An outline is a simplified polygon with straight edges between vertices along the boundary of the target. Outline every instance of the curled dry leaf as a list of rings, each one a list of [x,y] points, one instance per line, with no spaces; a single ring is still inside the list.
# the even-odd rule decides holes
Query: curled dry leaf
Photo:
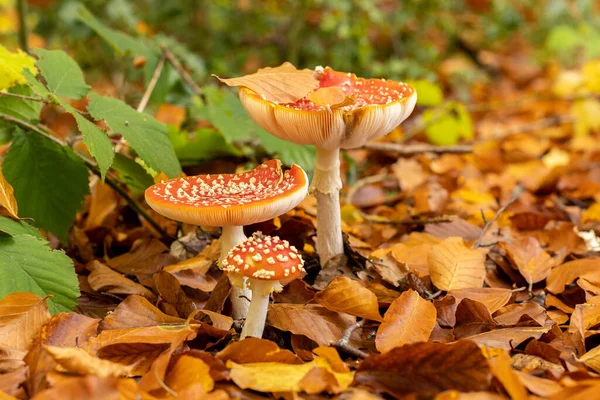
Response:
[[[309,93],[307,98],[312,102],[319,105],[327,107],[331,110],[343,107],[351,104],[355,101],[352,97],[348,96],[342,88],[337,86],[333,86],[329,87],[323,87]]]
[[[153,280],[157,290],[160,295],[166,302],[175,307],[180,317],[186,318],[197,309],[195,303],[190,300],[175,277],[169,273],[161,270],[159,273],[154,275]]]
[[[542,335],[550,330],[550,328],[524,327],[514,327],[494,330],[470,336],[464,339],[477,343],[480,346],[484,346],[509,350],[516,347],[521,343],[529,338],[533,337],[539,339]]]
[[[382,323],[377,330],[376,345],[378,351],[385,353],[395,348],[408,344],[427,341],[436,323],[437,312],[435,306],[428,301],[420,297],[418,293],[411,289],[405,292],[391,304],[384,317]]]
[[[552,293],[557,294],[561,293],[565,290],[565,286],[570,284],[578,278],[585,278],[592,282],[596,283],[600,282],[600,258],[588,258],[571,261],[563,264],[557,267],[553,268],[547,279],[546,289]]]
[[[141,327],[148,327],[158,325],[181,325],[185,323],[184,319],[167,315],[151,304],[146,298],[141,296],[132,295],[127,297],[124,301],[119,304],[113,312],[105,317],[102,323],[103,329],[119,329]]]
[[[583,362],[586,366],[590,368],[596,372],[600,373],[600,346],[597,346],[584,354],[583,356],[578,359],[578,361]]]
[[[75,399],[98,400],[117,400],[121,399],[118,386],[119,379],[112,377],[103,377],[89,376],[72,378],[64,380],[59,384],[49,389],[40,392],[35,398],[37,400],[68,400]]]
[[[324,392],[331,394],[335,394],[340,393],[341,389],[339,384],[333,373],[329,372],[327,369],[319,367],[315,367],[306,374],[301,380],[298,385],[300,390],[309,394],[316,394]]]
[[[438,288],[442,290],[446,290],[472,288],[479,288],[483,286],[485,275],[485,268],[484,263],[485,257],[484,253],[466,247],[462,238],[456,237],[450,237],[435,245],[430,250],[428,256],[428,267],[432,282]]]
[[[115,294],[137,295],[142,296],[151,301],[155,301],[156,297],[153,292],[142,285],[124,276],[98,261],[94,260],[86,265],[86,268],[91,272],[88,278],[88,282],[92,289],[99,292],[105,292]]]
[[[302,361],[295,354],[288,350],[282,350],[273,342],[265,339],[255,338],[247,338],[243,340],[231,343],[215,356],[222,361],[232,361],[238,364],[259,363],[271,362],[289,364],[302,364]]]
[[[203,314],[205,316],[211,321],[211,326],[217,329],[226,331],[230,329],[233,324],[233,320],[231,317],[211,311],[207,310],[198,310],[194,315],[194,319],[201,320]]]
[[[355,318],[342,315],[332,311],[328,310],[320,305],[274,304],[270,304],[267,319],[267,324],[281,330],[291,332],[297,335],[304,335],[318,343],[319,345],[326,346],[339,339],[342,335],[344,330],[355,323]],[[356,340],[352,336],[349,343],[353,346],[357,346]]]
[[[145,238],[136,241],[132,247],[130,252],[114,257],[106,262],[112,268],[126,275],[150,275],[155,273],[160,269],[159,260],[162,254],[168,251],[168,247],[160,241],[156,239]]]
[[[237,78],[223,79],[213,74],[218,80],[230,86],[241,86],[249,88],[260,95],[267,101],[283,103],[292,103],[304,97],[310,92],[319,86],[319,82],[314,75],[315,72],[307,69],[299,70],[289,62],[286,62],[277,67],[270,67],[259,69],[256,73]]]
[[[12,218],[18,219],[18,207],[16,199],[14,195],[14,190],[12,186],[8,182],[5,178],[2,171],[1,164],[0,165],[0,205],[4,207]]]
[[[28,372],[28,368],[25,366],[23,366],[10,372],[4,373],[0,376],[0,400],[16,400],[15,396],[23,397],[23,390],[21,386],[26,379]]]
[[[544,326],[547,318],[545,309],[536,303],[530,301],[529,303],[511,304],[500,309],[494,315],[494,319],[501,325],[507,326],[516,325],[520,322],[529,320],[533,320],[541,326]]]
[[[523,372],[519,371],[514,371],[517,376],[528,390],[538,396],[545,397],[550,397],[556,394],[562,390],[562,387],[560,383],[547,379],[542,378],[527,374]]]
[[[398,399],[404,394],[416,392],[425,396],[452,389],[463,391],[478,391],[487,389],[490,385],[491,377],[490,369],[486,359],[474,342],[464,341],[451,344],[434,343],[430,342],[410,344],[392,350],[385,354],[371,356],[361,363],[356,372],[355,383],[368,386],[385,391]]]
[[[165,379],[167,386],[177,392],[187,389],[195,385],[200,384],[205,392],[209,392],[213,390],[215,384],[213,379],[210,374],[210,367],[205,362],[198,358],[187,355],[183,355],[177,359],[176,363],[169,371]]]
[[[379,310],[378,301],[376,295],[357,281],[344,276],[339,276],[334,279],[325,290],[318,292],[315,296],[315,301],[330,310],[340,312],[367,319],[378,321],[382,320]]]
[[[8,295],[0,301],[0,344],[18,350],[28,350],[34,338],[37,334],[42,326],[50,319],[50,314],[45,299],[30,293],[17,292]]]
[[[586,303],[582,304],[577,304],[571,316],[569,331],[579,331],[583,338],[587,330],[599,324],[600,322],[600,304],[595,304]]]
[[[462,299],[467,298],[477,301],[484,304],[488,309],[491,314],[492,314],[507,304],[510,300],[513,293],[511,289],[495,288],[465,288],[467,289],[452,290],[448,292],[448,296],[453,296],[457,301],[457,305]]]
[[[51,346],[43,346],[43,349],[46,350],[55,361],[68,372],[80,375],[96,375],[100,377],[113,377],[130,376],[133,367],[97,358],[93,356],[83,349],[79,348],[74,348]]]
[[[98,179],[92,189],[90,209],[85,224],[85,229],[87,230],[102,226],[102,225],[106,218],[114,212],[119,202],[119,197],[108,184],[104,183]]]
[[[542,249],[541,244],[534,238],[529,236],[520,240],[505,244],[504,246],[507,251],[507,255],[512,262],[519,270],[521,274],[530,285],[541,281],[547,278],[551,271],[554,261],[550,255]]]
[[[492,373],[502,384],[512,400],[526,400],[528,397],[526,388],[513,369],[511,363],[511,358],[504,352],[500,352],[497,356],[490,359],[489,361]]]

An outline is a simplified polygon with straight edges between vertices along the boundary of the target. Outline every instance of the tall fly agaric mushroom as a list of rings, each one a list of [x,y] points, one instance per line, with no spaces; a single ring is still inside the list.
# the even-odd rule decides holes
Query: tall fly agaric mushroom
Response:
[[[281,215],[297,206],[307,196],[308,178],[301,167],[294,165],[284,173],[279,160],[269,160],[251,171],[239,174],[205,175],[178,178],[153,185],[146,190],[145,195],[148,205],[158,213],[174,220],[195,225],[212,226],[221,226],[222,230],[220,263],[222,263],[230,249],[246,239],[242,226],[269,220]],[[245,318],[249,304],[242,296],[250,298],[252,293],[234,284],[231,296],[234,319]]]
[[[314,88],[307,86],[306,95],[293,102],[272,101],[260,91],[261,85],[245,85],[246,81],[222,80],[226,83],[240,86],[240,100],[251,117],[264,129],[279,138],[299,144],[308,144],[317,146],[317,154],[314,177],[309,190],[317,197],[317,249],[323,266],[331,258],[343,252],[339,195],[341,187],[339,152],[343,149],[357,148],[390,132],[399,125],[412,113],[417,99],[416,90],[409,84],[381,79],[370,79],[358,78],[354,74],[339,72],[329,68],[316,67],[314,76],[318,83]],[[262,79],[273,75],[271,70],[271,75],[257,73]],[[272,84],[284,87],[285,82],[277,81]],[[289,74],[289,65],[285,65],[285,72]]]
[[[231,249],[222,263],[224,270],[233,281],[243,285],[243,278],[247,278],[247,285],[252,289],[252,299],[245,323],[241,335],[241,340],[249,336],[261,338],[263,333],[271,293],[281,291],[284,285],[297,278],[304,272],[304,261],[294,246],[290,246],[288,242],[277,237],[263,236],[259,231],[250,238],[238,244]]]

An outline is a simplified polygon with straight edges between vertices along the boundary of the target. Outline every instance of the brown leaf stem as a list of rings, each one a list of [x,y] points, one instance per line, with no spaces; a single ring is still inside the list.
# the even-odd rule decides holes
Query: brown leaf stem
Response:
[[[449,146],[439,146],[428,144],[404,144],[392,142],[372,142],[364,145],[363,148],[373,150],[393,152],[400,155],[411,155],[425,153],[430,153],[441,154],[445,153],[454,154],[462,154],[471,153],[473,150],[473,146],[469,144]]]

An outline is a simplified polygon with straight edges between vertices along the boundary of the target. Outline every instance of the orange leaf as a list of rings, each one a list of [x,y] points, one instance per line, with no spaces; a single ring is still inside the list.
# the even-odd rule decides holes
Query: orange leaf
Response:
[[[355,100],[347,95],[341,87],[335,86],[329,87],[323,87],[309,93],[307,98],[312,102],[319,105],[327,107],[332,110],[352,104]]]
[[[0,300],[0,345],[4,345],[19,350],[28,350],[34,338],[40,329],[50,318],[50,314],[45,299],[31,293],[20,292],[10,294]]]
[[[378,307],[378,301],[376,295],[368,289],[363,286],[360,282],[343,276],[339,276],[334,279],[326,289],[316,294],[315,301],[330,310],[340,312],[367,319],[378,321],[382,320]]]
[[[161,104],[155,114],[155,119],[166,124],[172,125],[180,128],[182,124],[185,119],[187,111],[185,107],[164,103],[166,104]]]
[[[495,357],[489,360],[492,373],[502,384],[512,400],[525,400],[528,398],[527,391],[519,378],[516,374],[511,365],[512,360],[505,352],[501,352]]]
[[[529,236],[519,241],[508,243],[504,245],[508,253],[510,260],[515,264],[526,281],[531,284],[539,282],[547,278],[551,271],[554,261],[550,255],[542,249],[541,244],[534,238]]]
[[[214,381],[210,374],[210,367],[203,360],[187,355],[182,355],[177,361],[173,367],[169,371],[166,377],[165,382],[167,386],[177,392],[188,388],[200,383],[205,392],[209,392],[213,390],[214,386]]]
[[[241,341],[233,342],[218,353],[216,357],[221,360],[226,361],[230,360],[238,364],[272,362],[291,364],[301,364],[302,362],[295,354],[288,350],[281,349],[273,342],[265,339],[255,338],[247,338]]]
[[[396,347],[402,346],[406,344],[427,341],[435,325],[437,314],[435,306],[429,302],[420,297],[418,293],[410,288],[391,304],[385,315],[382,323],[377,330],[376,343],[376,347],[378,351],[385,353]]]
[[[485,256],[482,252],[468,248],[464,244],[463,239],[459,237],[449,237],[438,244],[434,245],[429,252],[428,259],[428,266],[432,281],[436,287],[442,290],[446,290],[472,288],[478,288],[482,287],[486,271],[484,264]]]
[[[155,301],[156,297],[153,292],[142,285],[124,276],[98,261],[94,260],[86,265],[87,269],[91,272],[88,278],[88,282],[93,289],[100,292],[104,292],[116,294],[130,294],[139,295],[144,297],[151,301]]]
[[[111,377],[130,376],[132,367],[98,358],[93,356],[83,349],[79,348],[51,346],[42,346],[57,363],[67,371],[73,373],[81,375],[96,375],[100,377]]]
[[[261,96],[267,101],[283,103],[292,103],[304,97],[310,92],[319,86],[319,82],[315,77],[313,71],[307,69],[299,70],[289,62],[286,62],[281,65],[273,68],[269,67],[258,70],[256,73],[237,78],[223,79],[215,75],[212,75],[229,86],[241,86],[249,88]]]
[[[571,284],[576,278],[585,278],[595,283],[600,283],[600,258],[588,258],[571,261],[554,268],[547,279],[546,289],[555,294],[561,293],[565,290],[565,286]]]
[[[8,182],[5,178],[2,171],[1,164],[0,167],[0,205],[6,208],[8,212],[13,218],[18,219],[18,207],[16,199],[14,195],[14,190],[12,186]]]
[[[118,329],[139,327],[159,325],[181,325],[185,323],[184,319],[167,315],[154,306],[144,297],[135,295],[131,295],[118,305],[115,310],[104,318],[102,324],[103,330],[112,329]]]

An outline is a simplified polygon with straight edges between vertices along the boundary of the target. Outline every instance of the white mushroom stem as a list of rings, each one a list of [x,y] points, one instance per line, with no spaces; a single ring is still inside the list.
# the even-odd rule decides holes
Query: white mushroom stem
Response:
[[[343,254],[343,244],[341,226],[341,217],[339,197],[339,192],[342,187],[342,183],[340,173],[340,152],[339,148],[332,150],[317,148],[314,177],[310,187],[310,192],[316,196],[317,202],[317,251],[320,257],[321,266],[325,266],[327,261],[339,254]]]
[[[280,287],[279,281],[274,281],[254,279],[250,278],[249,281],[252,288],[253,297],[250,306],[245,323],[244,324],[240,338],[253,337],[262,338],[269,304],[270,294],[274,289],[275,286]]]
[[[230,296],[230,300],[232,304],[232,318],[235,320],[243,319],[247,316],[250,305],[248,299],[252,299],[252,292],[247,288],[245,286],[241,287],[233,283],[230,278],[232,289]],[[224,260],[231,249],[238,244],[246,240],[242,226],[223,226],[222,229],[220,263]]]

